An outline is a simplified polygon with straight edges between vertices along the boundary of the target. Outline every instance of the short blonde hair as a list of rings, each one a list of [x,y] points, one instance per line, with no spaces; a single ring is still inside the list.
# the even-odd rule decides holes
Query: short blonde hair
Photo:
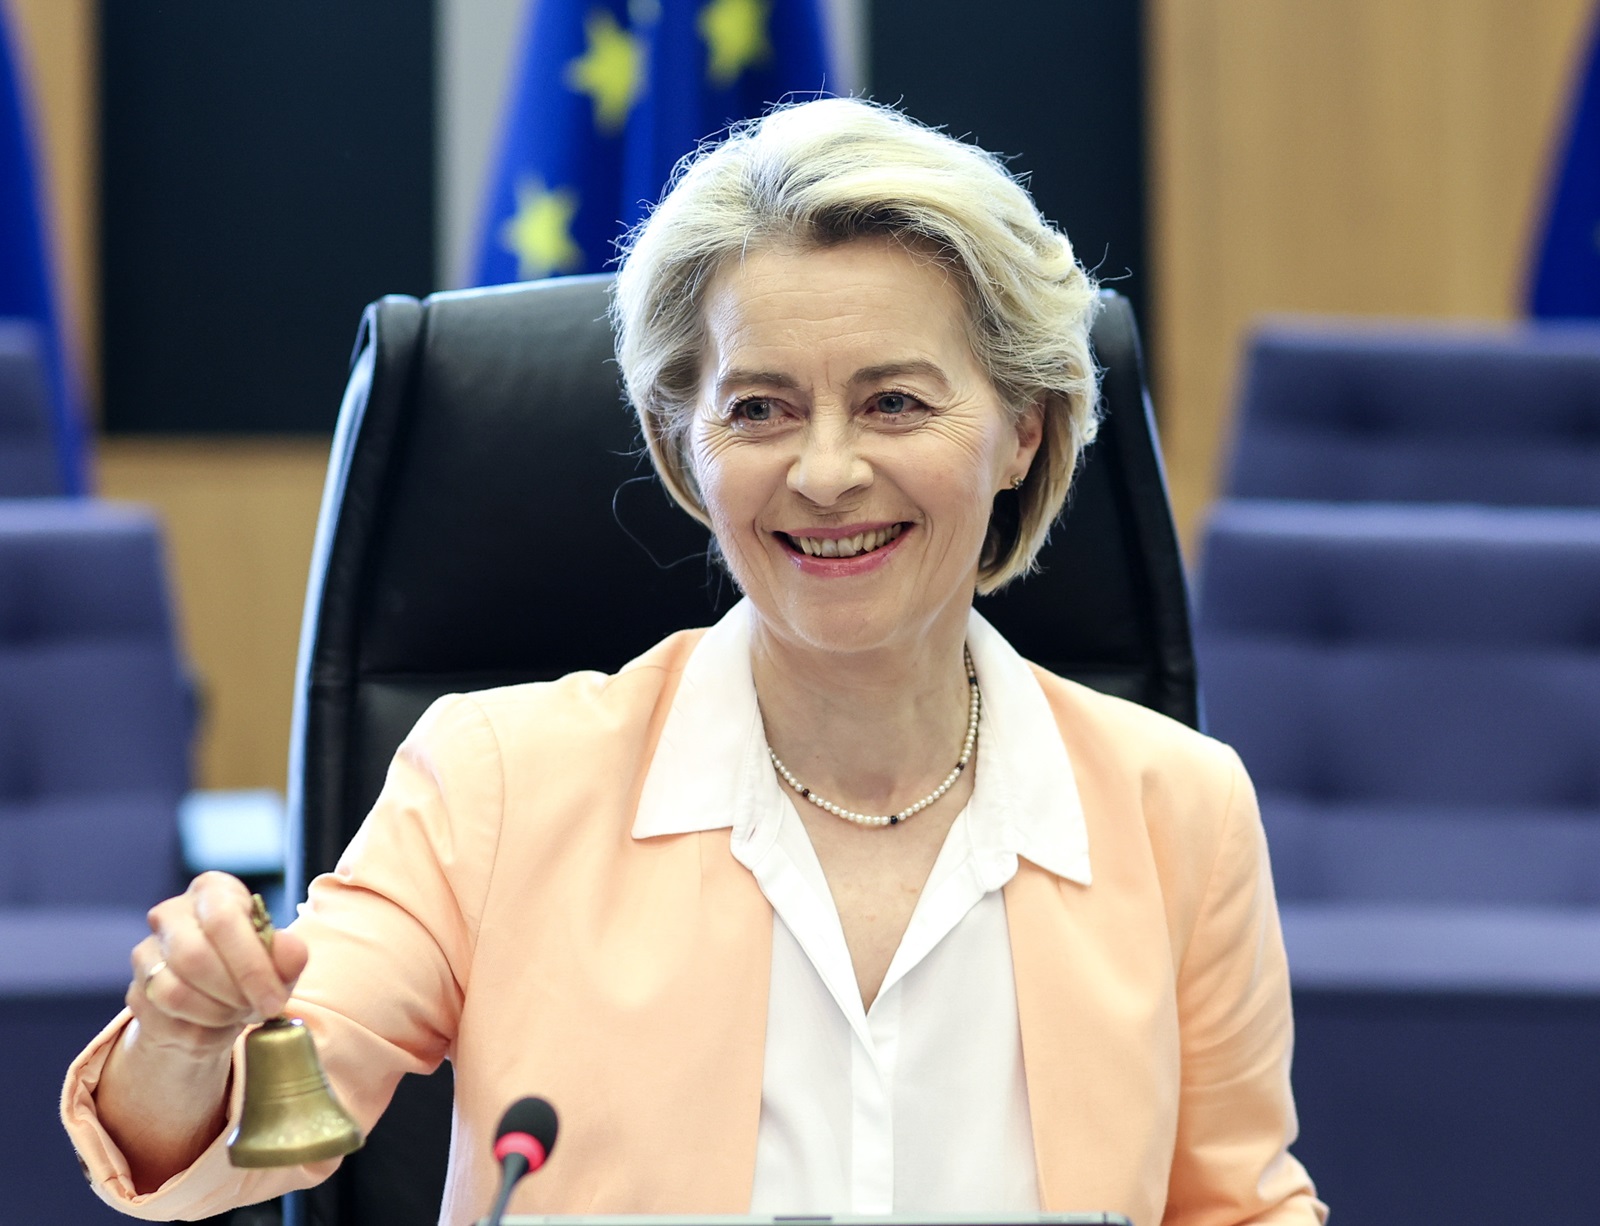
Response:
[[[825,247],[867,236],[886,236],[933,253],[955,274],[967,298],[972,349],[1005,404],[1018,417],[1036,403],[1042,408],[1043,441],[1014,507],[996,506],[980,560],[978,590],[986,593],[1029,571],[1065,501],[1078,460],[1096,432],[1098,387],[1088,334],[1100,299],[1063,233],[1043,219],[1030,195],[994,155],[935,131],[887,107],[854,99],[825,99],[778,108],[680,162],[666,196],[625,242],[612,303],[619,364],[656,470],[673,498],[698,520],[710,526],[687,448],[707,342],[703,295],[720,268],[743,253],[766,246]]]

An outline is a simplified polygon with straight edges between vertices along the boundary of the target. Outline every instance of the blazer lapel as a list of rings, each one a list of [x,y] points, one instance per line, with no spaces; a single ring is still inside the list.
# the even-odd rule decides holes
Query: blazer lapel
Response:
[[[752,1195],[763,1080],[771,970],[772,911],[751,874],[731,856],[727,829],[699,833],[705,913],[702,928],[711,937],[704,963],[716,976],[693,1018],[685,1018],[681,1033],[705,1032],[708,1019],[724,1019],[715,1029],[723,1036],[708,1053],[717,1071],[706,1080],[704,1097],[691,1108],[705,1121],[699,1132],[717,1142],[691,1159],[703,1175],[702,1195],[686,1202],[685,1209],[731,1214],[748,1214]]]
[[[1174,1142],[1179,1073],[1169,954],[1161,940],[1153,944],[1136,907],[1124,907],[1122,893],[1104,874],[1090,888],[1066,881],[1025,860],[1005,891],[1027,1086],[1043,1209],[1053,1212],[1115,1211],[1143,1224],[1160,1221]]]

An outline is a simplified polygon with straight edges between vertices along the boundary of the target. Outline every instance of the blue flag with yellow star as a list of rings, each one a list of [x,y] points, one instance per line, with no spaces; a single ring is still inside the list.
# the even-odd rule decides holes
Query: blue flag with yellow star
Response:
[[[815,96],[832,85],[819,0],[538,0],[507,118],[498,169],[488,199],[473,283],[482,285],[603,269],[615,254],[615,241],[656,201],[675,163],[707,137],[792,95]]]
[[[20,75],[12,55],[4,6],[0,4],[0,316],[25,318],[37,325],[52,405],[54,431],[62,490],[70,495],[84,493],[87,482],[84,467],[82,428],[74,380],[63,345],[46,242],[47,232],[37,193],[30,115]]]
[[[1537,317],[1600,317],[1600,19],[1596,19],[1589,54],[1571,116],[1562,163],[1548,207],[1542,241],[1532,279],[1530,310]]]

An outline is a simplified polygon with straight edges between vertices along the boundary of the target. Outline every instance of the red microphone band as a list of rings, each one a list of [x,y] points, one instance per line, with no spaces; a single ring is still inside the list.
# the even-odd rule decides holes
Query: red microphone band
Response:
[[[526,1132],[509,1132],[499,1138],[494,1145],[494,1154],[497,1161],[502,1161],[511,1154],[520,1154],[528,1161],[528,1172],[537,1171],[546,1161],[547,1154],[545,1148],[537,1138]]]

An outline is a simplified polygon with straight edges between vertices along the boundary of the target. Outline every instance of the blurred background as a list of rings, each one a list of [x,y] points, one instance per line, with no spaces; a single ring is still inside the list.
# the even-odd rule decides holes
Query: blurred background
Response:
[[[1347,634],[1362,618],[1338,585],[1392,593],[1428,580],[1426,621],[1462,602],[1449,585],[1489,564],[1457,553],[1489,540],[1512,560],[1502,590],[1545,593],[1598,574],[1600,455],[1600,345],[1582,320],[1600,314],[1600,87],[1595,83],[1595,0],[1011,0],[824,0],[774,9],[764,0],[707,0],[696,28],[731,76],[761,70],[748,105],[819,86],[871,96],[1007,155],[1098,277],[1130,298],[1140,322],[1174,515],[1201,593],[1200,662],[1216,733],[1237,742],[1262,790],[1287,910],[1341,896],[1316,858],[1364,855],[1305,833],[1365,760],[1296,713],[1352,686],[1349,654],[1319,683],[1300,659],[1279,700],[1263,700],[1296,633]],[[44,510],[6,511],[8,495],[51,493],[133,505],[95,530],[145,539],[155,579],[126,576],[97,554],[75,564],[137,605],[177,675],[157,712],[126,706],[140,737],[170,727],[181,765],[138,785],[150,796],[185,796],[184,863],[221,863],[270,885],[282,856],[281,825],[297,643],[323,477],[362,307],[376,298],[601,268],[622,206],[596,219],[574,185],[532,173],[529,149],[554,140],[581,178],[613,113],[667,104],[644,94],[636,33],[664,20],[659,0],[279,0],[271,5],[220,5],[202,0],[0,0],[7,77],[0,98],[0,304],[0,340],[46,420],[54,487],[0,489],[0,527],[32,547],[61,528]],[[1401,1063],[1441,1043],[1454,994],[1478,1003],[1450,1066],[1493,1064],[1507,1045],[1544,1052],[1537,1077],[1564,1083],[1544,1157],[1600,1151],[1600,676],[1600,592],[1575,593],[1549,686],[1517,694],[1517,773],[1557,743],[1571,751],[1504,802],[1529,818],[1502,839],[1481,810],[1450,826],[1462,798],[1399,791],[1418,844],[1383,845],[1392,864],[1467,840],[1479,864],[1509,864],[1531,843],[1567,877],[1500,898],[1517,916],[1488,914],[1464,867],[1432,901],[1469,906],[1468,929],[1341,928],[1324,910],[1286,921],[1306,966],[1303,1032],[1327,1058],[1304,1065],[1316,1112],[1356,1122],[1368,1106],[1341,1100],[1341,1070],[1362,1062],[1378,1016]],[[1504,433],[1476,460],[1455,453],[1474,392],[1556,379],[1548,448],[1522,466],[1518,491],[1490,489],[1506,470]],[[0,693],[41,686],[13,647],[39,636],[33,599],[55,583],[27,551],[0,563]],[[1350,492],[1255,477],[1293,470],[1271,423],[1343,385],[1364,389],[1314,420],[1311,468],[1354,455]],[[1392,996],[1347,990],[1397,944],[1427,964],[1479,937],[1501,961]],[[1399,697],[1364,690],[1368,707],[1492,705],[1499,694],[1397,667],[1389,609],[1386,646],[1362,666],[1399,683]],[[1461,727],[1453,756],[1415,759],[1480,799],[1500,796],[1461,765],[1509,753],[1502,737]],[[1247,499],[1432,503],[1422,518],[1240,506]],[[1471,1111],[1444,1074],[1433,1100],[1418,1089],[1388,1135],[1435,1127],[1442,1111]],[[1502,992],[1491,983],[1531,947],[1558,950],[1554,963]],[[0,735],[22,745],[55,699],[6,708]],[[1444,443],[1395,467],[1373,444],[1434,430]],[[0,799],[37,790],[20,756],[0,743]],[[1492,637],[1521,659],[1548,624],[1507,645],[1507,614],[1450,641]],[[1358,1160],[1327,1144],[1324,1169],[1360,1204]],[[1560,507],[1560,516],[1471,519],[1478,505]],[[1259,590],[1260,576],[1316,571],[1289,596]],[[576,98],[595,126],[562,136],[557,113]],[[1585,1175],[1548,1204],[1593,1203],[1597,1179]],[[769,14],[806,12],[820,43],[793,24],[761,29]],[[1245,412],[1269,426],[1266,460],[1241,429]],[[1390,552],[1380,565],[1339,552],[1371,538]],[[28,846],[105,839],[93,824]],[[1300,625],[1265,625],[1266,606],[1299,608]],[[1389,394],[1428,420],[1395,425]],[[54,1023],[15,1016],[33,1043]],[[1369,881],[1348,897],[1396,903]],[[1429,493],[1446,470],[1464,485]],[[89,707],[123,701],[102,686]]]
[[[197,778],[208,787],[283,786],[295,644],[326,450],[362,305],[386,292],[421,293],[470,283],[507,97],[517,78],[530,6],[526,0],[350,0],[335,7],[292,0],[258,11],[184,2],[129,5],[78,0],[4,0],[13,53],[28,99],[66,352],[80,373],[92,485],[102,494],[157,506],[168,533],[184,638],[206,696]],[[1089,265],[1140,309],[1177,520],[1189,538],[1214,493],[1242,336],[1257,316],[1285,311],[1482,320],[1517,320],[1594,6],[1587,0],[1350,0],[1309,6],[1238,0],[1012,4],[1003,12],[954,0],[836,0],[826,8],[850,85],[1012,156]]]
[[[186,644],[206,696],[196,770],[207,787],[282,787],[296,636],[325,454],[362,305],[385,292],[423,293],[470,282],[507,96],[517,77],[530,5],[524,0],[288,0],[261,11],[189,1],[132,5],[76,0],[4,0],[10,38],[28,103],[66,351],[80,373],[92,485],[102,494],[157,506],[167,530]],[[1089,265],[1139,307],[1177,519],[1188,537],[1214,493],[1242,338],[1252,319],[1280,311],[1507,321],[1525,315],[1529,270],[1593,10],[1589,0],[1349,0],[1307,6],[1236,0],[976,5],[949,0],[837,0],[826,7],[849,85],[1012,156]]]

